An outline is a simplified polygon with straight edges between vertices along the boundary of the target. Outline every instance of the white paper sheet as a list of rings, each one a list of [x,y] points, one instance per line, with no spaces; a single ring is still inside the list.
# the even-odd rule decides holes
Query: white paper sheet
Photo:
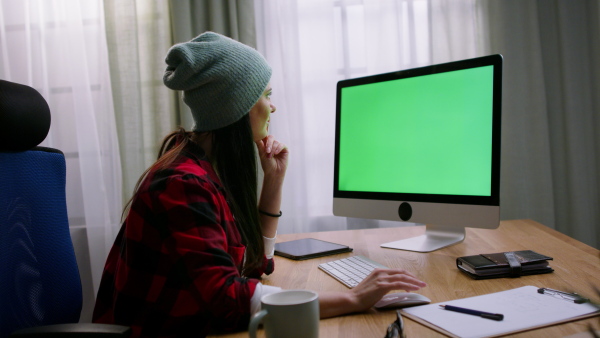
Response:
[[[520,331],[535,327],[539,327],[598,312],[597,308],[590,303],[577,304],[572,301],[538,293],[536,286],[527,286],[491,294],[408,308],[402,310],[410,316],[415,316],[455,335],[461,337],[486,337]],[[439,305],[450,305],[504,315],[504,320],[498,321],[482,318],[477,316],[454,312],[442,309]]]

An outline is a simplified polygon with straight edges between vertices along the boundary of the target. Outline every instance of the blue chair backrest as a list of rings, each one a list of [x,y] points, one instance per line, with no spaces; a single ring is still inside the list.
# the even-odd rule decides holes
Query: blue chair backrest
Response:
[[[0,147],[0,338],[7,337],[12,331],[22,328],[53,324],[78,322],[82,305],[82,294],[81,283],[68,224],[65,187],[66,179],[66,167],[64,154],[56,149],[37,147],[23,151]],[[0,102],[0,123],[4,122],[1,117],[6,106]],[[2,125],[0,132],[9,126]]]

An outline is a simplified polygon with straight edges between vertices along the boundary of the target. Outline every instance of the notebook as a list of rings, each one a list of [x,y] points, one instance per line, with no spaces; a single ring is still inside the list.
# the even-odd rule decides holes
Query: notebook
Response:
[[[348,246],[344,245],[320,240],[312,238],[304,238],[306,239],[301,239],[277,243],[275,245],[275,255],[284,257],[295,260],[302,260],[336,254],[340,253],[351,252],[353,249]]]

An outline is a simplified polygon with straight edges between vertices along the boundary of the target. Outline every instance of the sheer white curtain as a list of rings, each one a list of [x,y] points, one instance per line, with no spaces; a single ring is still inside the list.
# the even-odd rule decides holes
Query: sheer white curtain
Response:
[[[0,5],[0,78],[30,86],[38,90],[48,102],[52,116],[50,133],[42,145],[60,149],[65,153],[67,168],[67,205],[70,224],[84,289],[84,319],[89,317],[101,271],[95,267],[102,266],[119,224],[119,217],[122,204],[121,193],[121,170],[109,77],[102,0],[1,0]]]
[[[273,100],[278,108],[271,121],[271,132],[287,143],[291,151],[290,164],[284,188],[283,212],[285,216],[280,225],[280,233],[334,230],[361,227],[398,226],[403,223],[340,218],[332,215],[333,162],[335,110],[335,87],[338,80],[375,74],[482,55],[478,35],[478,10],[474,0],[294,0],[257,0],[256,4],[258,48],[274,68],[272,83],[274,89]]]

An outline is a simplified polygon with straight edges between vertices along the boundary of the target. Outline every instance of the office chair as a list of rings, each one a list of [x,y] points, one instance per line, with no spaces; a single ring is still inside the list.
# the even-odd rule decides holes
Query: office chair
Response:
[[[78,323],[82,306],[82,290],[80,277],[69,229],[66,204],[66,164],[64,155],[60,150],[38,146],[48,134],[51,119],[49,106],[39,92],[30,87],[6,81],[0,80],[0,338],[10,337],[97,337],[129,337],[130,328],[124,326],[83,323]]]

